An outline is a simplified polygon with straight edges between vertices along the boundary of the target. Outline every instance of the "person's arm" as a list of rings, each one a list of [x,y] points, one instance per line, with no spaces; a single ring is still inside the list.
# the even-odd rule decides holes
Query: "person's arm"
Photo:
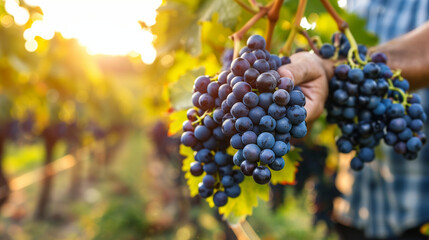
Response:
[[[377,52],[384,52],[387,56],[387,65],[393,69],[400,69],[403,77],[405,77],[410,83],[411,90],[429,86],[429,21],[423,25],[408,33],[378,46],[374,47],[369,50],[370,53]]]

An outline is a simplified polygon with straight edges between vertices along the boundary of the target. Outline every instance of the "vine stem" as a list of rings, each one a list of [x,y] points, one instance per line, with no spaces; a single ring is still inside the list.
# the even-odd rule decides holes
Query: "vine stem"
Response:
[[[389,89],[394,91],[399,92],[399,94],[403,97],[402,102],[397,101],[400,103],[405,107],[408,103],[407,102],[408,94],[403,92],[403,90],[394,86],[391,80],[392,79],[388,79]]]
[[[283,4],[283,0],[275,0],[275,1],[271,7],[267,14],[268,20],[268,25],[266,35],[266,43],[267,43],[266,48],[269,52],[271,48],[272,38],[275,26],[279,18],[279,16],[282,4]]]
[[[249,223],[246,221],[241,222],[236,224],[232,224],[228,223],[229,226],[233,231],[237,238],[237,239],[242,240],[260,240],[259,236],[256,233]]]
[[[336,23],[339,30],[345,34],[350,43],[351,48],[350,49],[348,55],[348,60],[350,64],[354,67],[356,67],[355,63],[353,62],[352,55],[354,54],[356,59],[359,64],[366,64],[366,61],[363,61],[360,57],[358,51],[358,47],[356,42],[349,28],[349,27],[348,23],[341,18],[340,16],[333,7],[329,1],[330,0],[321,0],[322,3],[324,7],[327,11],[332,17]]]
[[[352,54],[354,54],[356,59],[359,64],[366,64],[367,62],[362,60],[359,55],[358,51],[358,47],[357,43],[352,34],[349,28],[348,27],[344,29],[344,32],[350,44],[350,48],[349,52],[348,57],[349,62],[353,62],[352,58],[351,60],[351,56],[350,52],[352,52]]]
[[[241,0],[234,0],[237,4],[245,10],[251,13],[252,14],[256,14],[257,12],[256,10],[251,7],[250,7]]]
[[[209,115],[213,114],[211,113],[207,110],[203,115],[199,117],[200,116],[196,116],[197,120],[193,122],[192,121],[192,125],[195,125],[199,123],[204,120],[204,117],[208,115]]]
[[[248,0],[248,1],[252,7],[253,8],[255,9],[260,8],[260,4],[255,0]]]
[[[234,42],[234,53],[233,58],[234,58],[238,57],[240,45],[240,42],[249,29],[261,18],[266,15],[270,8],[270,6],[266,7],[261,7],[258,13],[251,18],[241,29],[231,35],[230,37]]]
[[[332,17],[335,21],[339,30],[342,32],[344,32],[348,27],[348,23],[341,18],[330,3],[329,0],[321,0],[322,3],[327,11]]]
[[[306,30],[302,28],[300,28],[299,31],[299,33],[305,37],[308,43],[316,55],[320,56],[319,50],[318,50],[317,46],[315,46],[314,42],[312,40]]]
[[[299,3],[297,11],[295,16],[294,23],[287,39],[285,44],[282,48],[280,52],[287,56],[290,54],[293,42],[300,27],[300,23],[305,11],[307,0],[300,0]]]

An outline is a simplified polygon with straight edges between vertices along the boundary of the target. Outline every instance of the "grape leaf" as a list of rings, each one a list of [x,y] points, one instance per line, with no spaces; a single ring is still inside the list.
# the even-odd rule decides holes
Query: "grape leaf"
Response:
[[[168,136],[171,136],[176,134],[182,130],[182,126],[183,122],[187,120],[187,110],[183,109],[185,110],[176,111],[170,114],[169,117],[169,127]]]
[[[219,15],[218,21],[226,27],[231,28],[235,28],[239,16],[241,12],[240,6],[234,2],[229,0],[218,0],[214,1],[207,1],[202,10],[201,9],[201,14],[200,21],[210,21],[214,13],[220,14]]]
[[[252,215],[253,208],[258,206],[258,200],[269,201],[269,185],[261,185],[256,183],[251,176],[246,176],[243,182],[240,183],[241,193],[237,198],[228,198],[228,201],[226,205],[218,208],[219,214],[222,214],[224,218],[233,224],[245,219],[247,216]],[[211,197],[206,199],[210,206],[210,207],[214,207],[213,198]]]
[[[185,178],[187,179],[187,183],[190,190],[190,193],[191,197],[198,195],[198,184],[203,181],[202,180],[205,174],[204,172],[201,176],[197,177],[192,175],[190,172],[190,164],[195,161],[194,158],[194,151],[189,147],[183,146],[185,145],[180,145],[180,154],[185,157],[185,158],[182,163],[182,169],[185,173]]]
[[[199,68],[195,69],[189,71],[180,77],[177,82],[170,84],[169,89],[170,100],[173,108],[176,110],[180,110],[192,107],[192,95],[193,83],[197,76],[203,75],[205,71],[204,66]]]
[[[301,150],[302,149],[295,148],[286,155],[282,157],[285,161],[285,165],[283,169],[279,171],[271,171],[272,174],[271,179],[271,183],[274,184],[284,184],[282,185],[291,184],[295,184],[295,178],[297,170],[297,166],[299,165],[298,161],[300,161],[302,157],[298,154]]]

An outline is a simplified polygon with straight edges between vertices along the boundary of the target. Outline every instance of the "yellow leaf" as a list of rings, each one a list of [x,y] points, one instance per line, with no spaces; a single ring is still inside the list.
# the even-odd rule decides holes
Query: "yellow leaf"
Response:
[[[301,158],[299,154],[300,150],[300,149],[296,148],[295,149],[290,151],[287,155],[283,156],[283,158],[285,161],[285,165],[283,169],[279,171],[270,170],[272,174],[271,179],[271,183],[275,185],[276,184],[284,184],[282,185],[289,184],[294,185],[295,183],[295,178],[297,170],[297,167]]]
[[[198,189],[198,184],[203,181],[202,180],[205,175],[205,171],[201,176],[196,177],[191,174],[190,171],[190,167],[191,163],[195,161],[194,158],[194,151],[189,147],[183,146],[185,145],[180,145],[180,154],[186,158],[183,161],[182,169],[185,173],[185,178],[187,179],[187,183],[190,190],[190,194],[192,198],[193,197],[199,194]]]
[[[253,208],[258,206],[258,200],[269,201],[269,184],[262,185],[255,183],[252,177],[246,176],[243,182],[240,183],[241,193],[237,198],[228,198],[228,203],[224,206],[219,208],[219,213],[222,214],[225,219],[232,223],[236,223],[241,220],[245,219],[248,215],[252,215]],[[209,205],[211,200],[212,199],[208,199]]]
[[[176,111],[170,114],[169,117],[169,128],[168,135],[171,136],[176,134],[182,130],[182,126],[183,122],[187,120],[187,111],[185,108],[184,110]]]

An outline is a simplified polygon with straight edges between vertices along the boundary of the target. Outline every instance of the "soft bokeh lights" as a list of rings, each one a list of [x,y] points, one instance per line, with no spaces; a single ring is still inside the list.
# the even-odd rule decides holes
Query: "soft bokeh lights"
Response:
[[[90,54],[127,55],[135,56],[140,55],[143,62],[150,65],[156,58],[156,51],[152,43],[154,38],[150,30],[142,29],[139,21],[144,22],[148,26],[155,24],[156,10],[162,2],[161,0],[93,0],[89,1],[85,0],[25,0],[26,4],[34,6],[40,6],[43,12],[43,18],[32,23],[31,27],[24,31],[24,37],[27,42],[25,46],[28,51],[35,51],[37,47],[36,35],[48,40],[53,38],[55,32],[59,32],[66,38],[77,38],[81,45],[85,46]],[[18,0],[6,0],[6,10],[13,16],[16,23],[22,25],[26,23],[29,19],[29,12],[24,8],[20,7]]]

